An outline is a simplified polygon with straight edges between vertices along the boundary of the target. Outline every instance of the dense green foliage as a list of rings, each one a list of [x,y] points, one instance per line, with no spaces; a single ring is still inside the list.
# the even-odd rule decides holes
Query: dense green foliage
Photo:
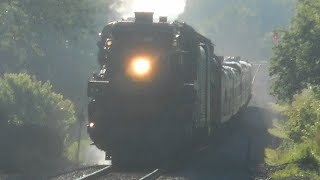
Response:
[[[290,19],[294,14],[295,0],[227,0],[188,0],[185,13],[181,15],[181,19],[191,24],[213,40],[219,54],[226,55],[241,55],[256,60],[266,60],[272,55],[271,51],[273,44],[273,36],[272,32],[274,28],[289,25]]]
[[[280,147],[275,150],[267,149],[266,154],[266,160],[269,165],[285,165],[284,169],[277,171],[272,174],[273,177],[307,176],[316,179],[320,179],[318,171],[320,167],[320,66],[320,55],[319,51],[320,45],[320,0],[297,0],[296,14],[292,21],[292,25],[287,29],[278,29],[274,32],[280,35],[280,41],[276,48],[273,49],[273,54],[271,61],[270,73],[274,78],[272,93],[276,96],[281,104],[276,108],[288,118],[275,128],[269,132],[283,139]]]
[[[66,131],[70,125],[75,121],[74,110],[74,106],[72,102],[68,100],[64,100],[63,96],[52,91],[52,85],[49,83],[42,83],[31,78],[33,77],[26,74],[4,74],[4,78],[0,78],[0,106],[2,117],[1,121],[7,121],[0,124],[13,124],[18,125],[31,124],[35,124],[55,129],[65,135]]]
[[[68,139],[68,130],[71,124],[75,123],[75,111],[73,103],[69,100],[67,100],[60,94],[53,92],[51,83],[43,83],[26,74],[5,74],[0,80],[0,139],[1,143],[0,166],[5,166],[7,169],[10,165],[26,173],[30,172],[31,170],[36,171],[42,166],[51,164],[53,159],[61,158],[64,150],[70,143]]]
[[[44,1],[38,0],[26,1],[15,0],[11,1],[4,1],[0,3],[1,16],[0,17],[1,28],[0,45],[0,52],[11,58],[1,58],[1,65],[6,69],[15,69],[26,68],[25,62],[20,60],[26,58],[34,54],[43,56],[45,52],[45,48],[42,41],[44,38],[49,36],[57,38],[54,42],[49,43],[59,43],[69,37],[68,36],[71,31],[75,31],[77,29],[82,30],[87,29],[90,16],[86,16],[88,9],[83,8],[91,4],[85,1],[72,2],[64,1]]]
[[[320,110],[319,112],[320,104],[320,99],[316,97],[319,96],[310,88],[302,91],[302,93],[294,97],[292,104],[288,105],[282,105],[277,107],[288,119],[277,125],[277,131],[285,135],[277,136],[283,139],[281,146],[275,150],[267,149],[266,153],[267,157],[266,162],[271,165],[279,165],[286,164],[285,168],[273,174],[274,177],[304,176],[308,176],[319,179],[320,177],[317,172],[320,167]]]
[[[320,50],[319,52],[320,44],[320,0],[298,0],[297,5],[297,14],[293,19],[291,27],[287,29],[275,31],[281,35],[281,39],[277,48],[274,49],[274,54],[271,60],[271,65],[270,74],[274,77],[273,94],[276,95],[279,100],[284,101],[290,101],[294,94],[298,93],[303,89],[309,85],[307,84],[316,85],[320,83]]]
[[[84,100],[85,94],[85,83],[87,78],[97,65],[96,58],[96,46],[95,46],[97,35],[108,19],[113,19],[114,13],[110,10],[110,6],[115,2],[112,0],[99,0],[94,2],[87,0],[72,1],[64,0],[57,1],[45,0],[12,0],[0,2],[0,71],[11,72],[27,72],[34,75],[40,80],[45,81],[49,80],[53,85],[55,90],[65,95],[75,101],[80,98]],[[68,87],[72,81],[73,85]]]
[[[75,122],[74,111],[86,103],[86,80],[97,65],[96,56],[96,41],[97,35],[106,22],[117,16],[110,8],[116,5],[114,0],[99,0],[95,1],[85,0],[70,1],[66,0],[53,1],[49,0],[9,0],[11,1],[0,1],[0,77],[5,73],[24,73],[22,74],[5,74],[0,81],[0,136],[1,142],[7,142],[7,146],[3,144],[0,146],[12,155],[0,157],[0,165],[6,162],[3,158],[13,162],[13,167],[26,168],[31,164],[41,165],[41,162],[32,162],[32,158],[45,160],[50,157],[61,158],[64,150],[68,158],[70,155],[68,149],[73,142],[76,133],[74,129],[80,127]],[[64,96],[73,101],[65,100]],[[46,83],[39,82],[51,81]]]

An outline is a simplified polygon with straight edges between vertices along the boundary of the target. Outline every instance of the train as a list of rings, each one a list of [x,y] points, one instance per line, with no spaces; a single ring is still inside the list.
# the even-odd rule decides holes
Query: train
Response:
[[[88,106],[88,122],[87,131],[94,145],[106,152],[106,159],[112,159],[113,164],[121,166],[132,162],[136,163],[164,161],[188,151],[199,144],[208,142],[222,124],[226,123],[246,108],[251,98],[252,78],[252,65],[238,57],[227,57],[215,55],[214,44],[207,38],[199,33],[191,26],[183,22],[175,21],[169,22],[167,17],[161,17],[156,21],[152,12],[136,12],[134,18],[123,19],[119,21],[108,23],[100,34],[100,38],[97,44],[98,48],[98,59],[100,67],[99,72],[92,75],[88,82],[87,94],[90,99]]]

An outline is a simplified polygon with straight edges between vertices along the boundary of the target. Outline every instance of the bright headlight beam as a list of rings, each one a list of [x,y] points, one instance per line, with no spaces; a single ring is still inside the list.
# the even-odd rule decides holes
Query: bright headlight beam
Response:
[[[90,122],[89,125],[90,128],[94,128],[95,124],[96,123]]]
[[[151,68],[151,66],[150,61],[146,59],[140,58],[141,59],[137,59],[133,61],[133,68],[134,72],[138,75],[143,75],[149,72]]]

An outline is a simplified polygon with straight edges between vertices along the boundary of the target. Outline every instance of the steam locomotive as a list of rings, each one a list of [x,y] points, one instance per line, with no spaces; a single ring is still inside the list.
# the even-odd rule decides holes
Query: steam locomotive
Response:
[[[114,164],[125,164],[130,162],[162,160],[173,157],[192,148],[196,143],[205,143],[220,125],[228,121],[246,107],[251,97],[251,83],[252,79],[251,64],[242,60],[238,57],[228,57],[216,56],[214,52],[214,46],[210,40],[198,33],[189,25],[176,21],[169,23],[166,17],[160,17],[158,22],[154,22],[153,13],[149,12],[136,12],[134,18],[110,23],[104,27],[100,40],[97,44],[99,48],[98,57],[101,68],[99,73],[93,75],[88,83],[88,96],[90,100],[88,107],[89,120],[87,130],[90,137],[98,148],[106,152],[107,157],[111,157]]]

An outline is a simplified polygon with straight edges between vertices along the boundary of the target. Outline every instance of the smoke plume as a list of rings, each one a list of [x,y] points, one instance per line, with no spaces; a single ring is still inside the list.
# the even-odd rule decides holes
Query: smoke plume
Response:
[[[169,19],[172,20],[176,19],[179,15],[183,13],[186,4],[186,0],[173,0],[175,1],[169,0],[119,0],[122,2],[120,3],[116,3],[118,4],[117,8],[117,12],[123,16],[124,18],[133,16],[134,11],[135,12],[139,12],[143,11],[148,12],[153,12],[155,13],[155,17],[160,16],[168,16]]]

